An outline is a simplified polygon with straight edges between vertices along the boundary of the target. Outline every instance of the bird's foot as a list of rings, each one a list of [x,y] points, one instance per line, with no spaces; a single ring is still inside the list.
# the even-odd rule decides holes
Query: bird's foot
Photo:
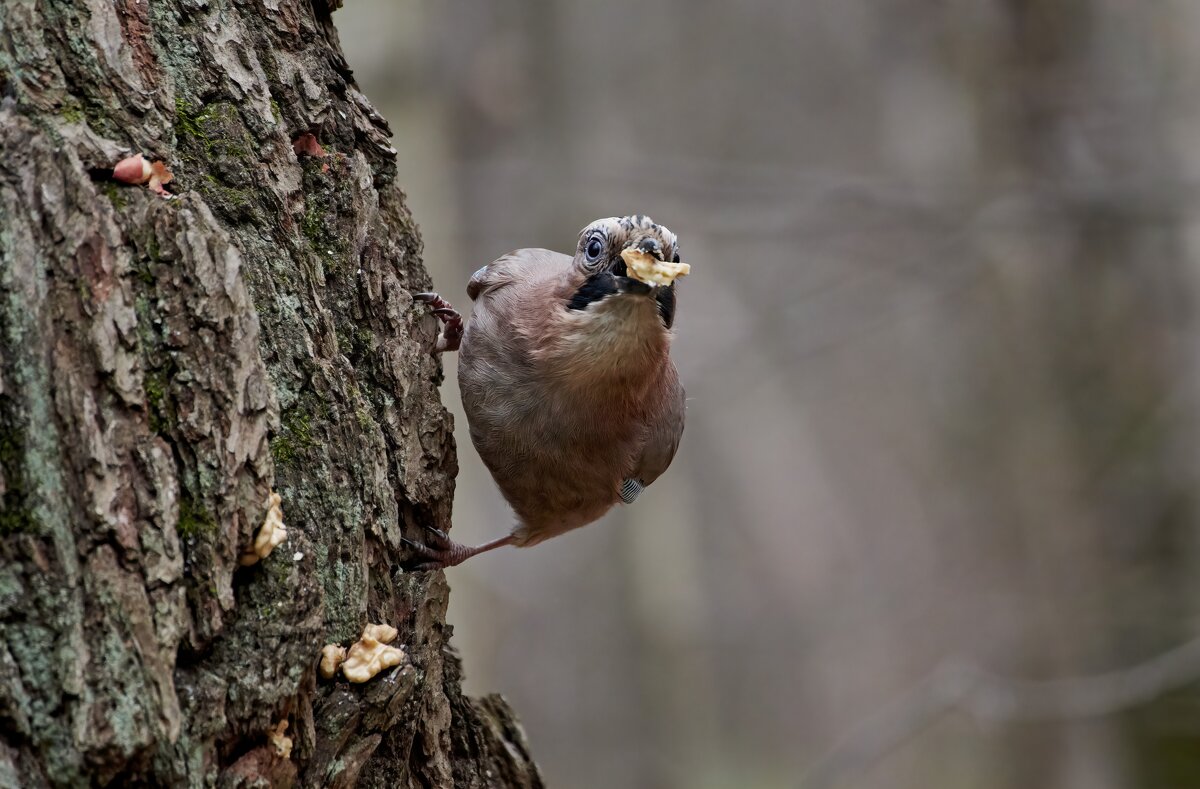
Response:
[[[425,526],[430,538],[424,543],[401,537],[402,540],[417,556],[405,564],[405,569],[412,571],[422,571],[442,569],[458,565],[472,556],[500,547],[511,544],[513,539],[511,535],[477,546],[465,546],[452,540],[445,532],[430,526]]]
[[[434,354],[458,350],[464,331],[462,315],[436,292],[414,293],[414,299],[430,305],[432,313],[438,317],[443,324],[443,332],[439,337],[434,350]]]

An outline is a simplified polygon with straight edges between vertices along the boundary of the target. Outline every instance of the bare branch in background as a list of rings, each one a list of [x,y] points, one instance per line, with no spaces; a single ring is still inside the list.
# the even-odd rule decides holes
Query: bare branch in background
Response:
[[[1107,716],[1143,705],[1200,680],[1200,637],[1130,668],[1091,676],[1039,681],[1000,676],[967,661],[951,657],[916,686],[873,717],[808,771],[801,784],[804,789],[822,789],[839,786],[876,765],[880,760],[954,710],[964,712],[983,725],[1023,722],[1069,721]]]

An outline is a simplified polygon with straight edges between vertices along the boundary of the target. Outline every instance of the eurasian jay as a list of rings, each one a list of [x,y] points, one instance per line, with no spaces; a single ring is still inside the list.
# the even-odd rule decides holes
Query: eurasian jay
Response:
[[[420,570],[454,566],[474,555],[505,545],[527,547],[597,520],[618,502],[631,503],[666,470],[675,455],[684,426],[685,395],[669,353],[676,308],[675,277],[686,273],[675,234],[646,216],[598,219],[581,231],[574,257],[543,249],[522,249],[503,256],[475,272],[466,289],[475,306],[464,332],[461,316],[435,293],[416,294],[445,324],[435,352],[459,349],[458,379],[472,442],[518,519],[510,534],[476,547],[463,546],[436,529],[427,544],[406,540],[422,560]]]

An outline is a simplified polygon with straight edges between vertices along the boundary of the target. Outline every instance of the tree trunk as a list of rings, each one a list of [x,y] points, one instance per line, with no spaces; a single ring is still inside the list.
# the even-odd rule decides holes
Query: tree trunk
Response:
[[[414,305],[410,292],[429,289],[417,231],[398,187],[387,125],[356,88],[322,0],[6,0],[0,18],[0,730],[0,785],[539,786],[540,780],[514,716],[500,697],[465,698],[444,618],[449,590],[441,573],[402,573],[402,532],[419,537],[423,524],[448,529],[456,461],[449,417],[439,402],[434,319]],[[368,621],[398,627],[407,659],[362,685],[316,677],[321,645],[352,642]],[[173,169],[175,199],[110,181],[108,167],[139,150]],[[280,494],[289,539],[261,562],[242,568],[238,558],[262,525],[271,491]],[[266,737],[286,719],[294,746],[287,758]],[[292,140],[312,132],[327,155],[296,155]]]

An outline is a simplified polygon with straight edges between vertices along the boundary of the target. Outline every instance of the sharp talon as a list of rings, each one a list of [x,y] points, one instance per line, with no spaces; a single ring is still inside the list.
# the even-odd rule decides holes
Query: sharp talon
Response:
[[[434,548],[405,538],[400,538],[417,555],[407,562],[402,562],[401,566],[406,570],[413,571],[424,571],[440,569],[455,564],[453,551]]]
[[[446,532],[430,525],[426,524],[422,524],[423,528],[431,534],[437,541],[443,545],[452,544],[452,540]]]
[[[407,538],[401,537],[403,543],[418,554],[423,558],[430,558],[435,559],[439,558],[440,551],[424,544],[411,540]]]
[[[419,542],[402,536],[400,540],[416,554],[413,561],[404,563],[404,568],[419,571],[442,569],[459,563],[463,558],[464,548],[453,541],[447,533],[423,522],[422,527],[429,535],[428,543]]]
[[[413,293],[413,299],[427,304],[432,307],[431,312],[443,322],[443,332],[434,349],[434,353],[457,350],[464,332],[461,314],[438,294],[434,292]]]

